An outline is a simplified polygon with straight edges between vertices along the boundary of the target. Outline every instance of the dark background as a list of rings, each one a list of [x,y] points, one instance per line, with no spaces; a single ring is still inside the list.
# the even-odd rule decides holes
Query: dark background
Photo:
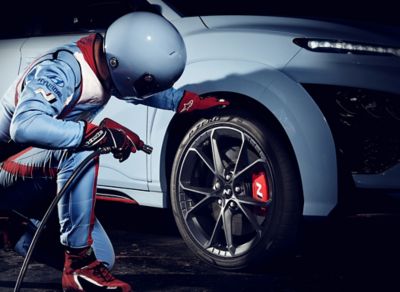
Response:
[[[0,38],[10,38],[68,33],[95,31],[103,31],[117,18],[131,11],[142,10],[157,12],[156,7],[151,7],[145,0],[89,0],[49,1],[40,0],[36,1],[3,1],[0,5],[1,16],[0,21]],[[166,0],[166,2],[173,6],[184,16],[231,14],[242,15],[252,14],[256,15],[287,16],[361,23],[372,25],[385,25],[396,26],[390,29],[399,30],[400,19],[396,2],[387,0],[379,1],[344,0],[328,1],[321,1],[309,0],[295,1],[281,0],[277,1],[255,0],[238,1],[218,0]]]

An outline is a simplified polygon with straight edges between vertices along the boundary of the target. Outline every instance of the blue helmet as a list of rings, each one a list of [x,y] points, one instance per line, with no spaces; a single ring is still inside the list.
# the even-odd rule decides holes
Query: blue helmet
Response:
[[[186,49],[182,37],[175,27],[167,20],[161,16],[147,12],[134,12],[123,16],[112,23],[106,32],[105,36],[104,45],[108,67],[111,75],[116,92],[116,97],[135,97],[139,99],[143,99],[155,93],[170,88],[182,74],[186,63]]]

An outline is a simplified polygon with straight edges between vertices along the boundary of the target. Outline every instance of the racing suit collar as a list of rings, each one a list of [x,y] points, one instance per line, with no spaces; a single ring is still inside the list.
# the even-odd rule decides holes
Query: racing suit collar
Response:
[[[98,34],[89,34],[91,35],[82,38],[77,41],[77,45],[78,47],[81,51],[85,60],[89,65],[90,67],[99,79],[101,79],[101,78],[97,69],[94,57],[94,45],[97,35]]]

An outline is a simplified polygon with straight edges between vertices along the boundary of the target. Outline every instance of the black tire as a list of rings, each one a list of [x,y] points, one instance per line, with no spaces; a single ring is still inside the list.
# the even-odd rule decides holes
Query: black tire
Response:
[[[190,249],[203,260],[217,267],[225,269],[241,269],[252,265],[257,262],[265,263],[267,257],[275,258],[290,249],[296,241],[302,214],[303,202],[299,175],[293,156],[284,137],[274,128],[259,122],[245,113],[224,111],[224,115],[201,120],[191,127],[183,139],[177,151],[172,169],[170,190],[173,213],[180,233]]]

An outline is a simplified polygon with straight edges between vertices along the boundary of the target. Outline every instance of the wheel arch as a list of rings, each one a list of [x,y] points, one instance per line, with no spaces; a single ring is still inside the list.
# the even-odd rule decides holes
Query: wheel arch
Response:
[[[202,95],[205,96],[210,95],[225,99],[230,101],[230,109],[234,111],[239,109],[248,113],[252,112],[259,118],[258,121],[262,123],[272,123],[275,128],[279,129],[278,132],[283,136],[290,151],[295,159],[295,155],[292,146],[282,126],[272,113],[265,107],[256,100],[248,96],[236,92],[224,91],[219,91],[217,92],[209,92]],[[174,115],[167,129],[167,135],[168,139],[165,139],[164,153],[175,153],[178,148],[181,141],[192,126],[201,119],[207,119],[219,114],[222,111],[214,110],[209,110],[201,112],[197,111],[192,113],[181,115],[178,114]],[[165,159],[165,172],[166,184],[169,185],[172,165],[174,160],[174,155],[164,155]],[[173,139],[171,134],[173,131]],[[296,165],[298,169],[297,162]]]
[[[303,87],[278,70],[265,67],[261,70],[254,70],[249,74],[226,75],[222,78],[213,79],[212,72],[209,77],[204,77],[204,72],[210,72],[210,68],[205,68],[203,63],[198,70],[186,70],[186,78],[189,75],[191,81],[198,79],[197,83],[185,84],[185,76],[179,83],[184,84],[183,88],[205,95],[214,94],[220,97],[231,98],[235,100],[240,100],[241,107],[257,113],[263,117],[263,121],[272,122],[282,131],[290,145],[295,156],[300,175],[304,198],[304,204],[303,215],[324,216],[329,214],[336,205],[338,193],[336,151],[331,131],[321,111]],[[173,116],[168,126],[163,144],[161,158],[162,163],[160,171],[163,192],[168,193],[169,173],[177,147],[188,129],[205,114],[209,116],[213,113],[200,113]],[[197,78],[193,78],[193,73],[198,73]],[[192,64],[192,69],[199,64]]]

